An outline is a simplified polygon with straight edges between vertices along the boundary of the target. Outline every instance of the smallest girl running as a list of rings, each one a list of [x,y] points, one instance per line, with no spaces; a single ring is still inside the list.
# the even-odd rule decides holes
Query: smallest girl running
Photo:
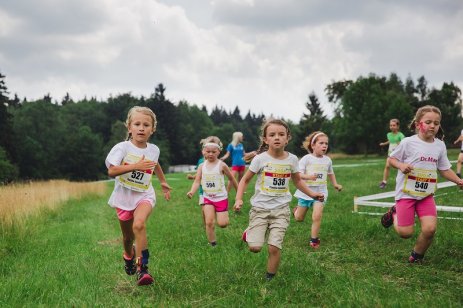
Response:
[[[191,199],[194,194],[201,184],[203,191],[203,212],[205,223],[207,239],[212,247],[217,245],[214,228],[216,219],[219,227],[223,228],[227,227],[229,223],[228,210],[228,194],[225,185],[224,176],[225,174],[236,190],[238,186],[238,184],[227,165],[218,158],[222,149],[222,144],[219,138],[214,135],[202,140],[203,147],[202,151],[205,161],[198,167],[195,179],[190,190],[186,196]]]
[[[295,192],[294,196],[298,198],[298,204],[294,210],[294,216],[297,221],[303,221],[309,208],[313,206],[311,233],[309,245],[315,249],[319,249],[320,241],[318,237],[320,229],[322,215],[328,196],[327,181],[328,177],[336,190],[341,191],[343,186],[338,184],[332,167],[332,161],[326,154],[328,147],[328,136],[324,133],[320,131],[316,131],[307,136],[302,146],[310,153],[302,157],[299,163],[299,170],[301,173],[301,178],[306,181],[308,188],[315,192],[323,193],[324,197],[324,201],[318,201],[308,196],[299,190]]]

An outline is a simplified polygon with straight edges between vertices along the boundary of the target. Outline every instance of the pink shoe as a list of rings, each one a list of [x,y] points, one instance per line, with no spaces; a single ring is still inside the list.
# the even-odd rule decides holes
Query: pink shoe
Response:
[[[310,247],[312,247],[314,249],[318,249],[320,245],[320,240],[318,239],[315,241],[310,240],[310,244],[309,242]]]
[[[137,285],[140,286],[153,284],[154,280],[152,276],[148,273],[148,269],[146,265],[142,265],[140,269],[137,273]]]

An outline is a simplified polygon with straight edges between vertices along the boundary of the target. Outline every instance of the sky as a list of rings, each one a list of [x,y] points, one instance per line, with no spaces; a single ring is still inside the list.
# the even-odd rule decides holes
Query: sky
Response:
[[[415,80],[424,75],[430,87],[440,88],[444,82],[453,82],[463,90],[463,1],[459,0],[356,0],[129,0],[17,0],[0,2],[0,70],[10,94],[31,100],[39,99],[48,93],[59,102],[68,92],[73,100],[94,97],[102,100],[129,92],[133,95],[149,97],[160,82],[166,87],[165,96],[174,103],[183,100],[212,110],[216,105],[232,112],[237,105],[243,117],[248,112],[283,118],[297,122],[307,110],[305,105],[311,92],[316,94],[326,115],[332,115],[334,105],[328,102],[324,90],[329,83],[348,79],[353,80],[371,73],[381,76],[388,76],[394,72],[404,81],[408,76]]]

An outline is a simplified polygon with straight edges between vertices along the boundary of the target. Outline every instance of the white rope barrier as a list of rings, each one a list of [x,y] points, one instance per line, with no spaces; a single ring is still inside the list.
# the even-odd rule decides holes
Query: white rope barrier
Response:
[[[396,193],[393,191],[381,193],[365,196],[358,197],[354,197],[354,206],[353,211],[354,213],[363,214],[368,212],[359,212],[359,206],[369,206],[376,207],[389,208],[395,204],[394,202],[390,202],[372,201],[375,200],[393,197]],[[437,211],[446,212],[454,212],[463,213],[463,207],[457,206],[450,206],[436,205]],[[444,188],[454,186],[456,186],[456,184],[452,182],[448,181],[449,182],[438,183],[436,188]],[[379,213],[373,213],[373,215],[377,215]]]

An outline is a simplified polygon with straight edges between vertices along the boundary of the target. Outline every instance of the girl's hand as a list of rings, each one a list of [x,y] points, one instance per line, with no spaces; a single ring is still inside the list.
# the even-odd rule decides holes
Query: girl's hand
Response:
[[[409,173],[414,169],[412,165],[404,163],[401,164],[399,169],[400,169],[402,173],[407,174]]]
[[[342,185],[338,184],[334,185],[334,188],[338,191],[340,192],[343,188]]]
[[[147,160],[146,160],[144,155],[143,155],[140,160],[136,163],[134,165],[135,170],[143,171],[145,170],[154,169],[157,163],[153,161]]]
[[[461,188],[459,189],[463,189],[463,179],[458,179],[460,180],[456,182],[458,183],[455,183]]]
[[[243,204],[243,200],[235,200],[234,208],[233,206],[234,211],[238,212],[240,211]]]
[[[161,183],[161,187],[164,195],[164,197],[168,202],[170,199],[170,191],[173,189],[166,183]]]
[[[191,191],[187,192],[187,196],[190,200],[192,198],[193,194],[193,193],[194,192]]]
[[[317,180],[318,174],[311,174],[313,175],[308,175],[307,180],[315,181]]]
[[[310,196],[311,197],[316,200],[322,202],[324,201],[324,195],[323,193],[317,192]]]

